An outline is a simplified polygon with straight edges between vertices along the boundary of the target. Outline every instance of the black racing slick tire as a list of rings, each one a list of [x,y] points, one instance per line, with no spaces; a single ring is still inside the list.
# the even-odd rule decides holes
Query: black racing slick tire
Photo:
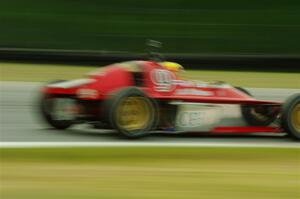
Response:
[[[54,96],[48,95],[47,94],[41,97],[39,106],[41,115],[45,122],[52,127],[56,128],[57,129],[66,129],[70,127],[73,123],[73,120],[69,119],[59,119],[55,118],[53,114],[54,106],[55,101],[60,98]]]
[[[263,105],[256,105],[246,104],[242,104],[241,107],[241,112],[244,119],[247,123],[248,125],[255,126],[267,126],[274,122],[278,115],[274,109],[274,107],[273,106]],[[250,92],[243,88],[239,87],[234,87],[238,90],[246,94],[251,97],[252,97],[252,94]]]
[[[298,140],[300,140],[300,92],[289,97],[286,101],[282,106],[282,125],[283,129],[287,132],[289,136]]]
[[[105,111],[106,119],[111,127],[115,129],[122,135],[128,138],[136,138],[144,136],[148,134],[157,125],[158,117],[158,110],[156,102],[148,97],[143,91],[138,88],[134,87],[130,87],[121,90],[113,95],[105,104]]]

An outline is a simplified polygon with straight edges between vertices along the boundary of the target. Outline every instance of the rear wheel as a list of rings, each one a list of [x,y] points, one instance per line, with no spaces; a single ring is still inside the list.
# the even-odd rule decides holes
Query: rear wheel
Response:
[[[300,140],[300,94],[295,94],[291,96],[290,96],[284,104],[283,103],[282,110],[282,125],[284,129],[290,136],[299,140]]]
[[[41,98],[40,105],[40,111],[43,118],[49,125],[57,129],[65,129],[71,126],[72,125],[74,120],[72,115],[71,114],[70,115],[68,110],[72,107],[72,99],[57,97],[49,95],[46,95]]]
[[[267,126],[271,124],[277,117],[277,109],[274,109],[274,106],[264,105],[258,105],[245,104],[241,105],[241,112],[243,117],[248,124],[252,126]],[[245,89],[240,87],[237,87],[235,88],[251,97],[252,97],[251,93]]]
[[[144,92],[139,89],[134,87],[130,87],[123,90],[115,94],[112,98],[108,100],[106,107],[107,111],[106,112],[108,121],[112,127],[116,129],[120,133],[125,136],[129,138],[135,138],[143,136],[149,133],[150,130],[154,128],[157,123],[158,119],[158,115],[156,103],[145,95]]]

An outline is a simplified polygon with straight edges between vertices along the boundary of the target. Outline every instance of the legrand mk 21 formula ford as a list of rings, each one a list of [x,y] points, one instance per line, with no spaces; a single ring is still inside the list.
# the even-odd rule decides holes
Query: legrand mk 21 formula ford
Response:
[[[58,129],[65,129],[74,124],[86,122],[98,127],[113,129],[125,136],[131,138],[143,136],[158,130],[166,132],[204,132],[228,134],[233,133],[286,133],[295,139],[300,139],[300,94],[291,95],[285,103],[273,101],[256,100],[244,89],[231,86],[222,82],[209,83],[198,81],[186,80],[180,77],[179,71],[182,69],[180,65],[172,62],[140,61],[130,61],[107,66],[89,74],[87,78],[68,81],[60,81],[48,84],[42,89],[43,95],[40,106],[43,117],[50,125]],[[227,113],[223,109],[224,104],[234,104],[240,106],[242,115],[247,124],[246,126],[234,124],[227,126],[222,125],[222,120]]]

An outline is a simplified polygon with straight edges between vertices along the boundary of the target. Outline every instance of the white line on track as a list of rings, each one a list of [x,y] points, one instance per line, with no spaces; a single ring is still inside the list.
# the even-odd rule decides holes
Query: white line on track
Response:
[[[289,143],[242,143],[244,142],[238,143],[234,142],[224,143],[192,143],[188,142],[174,143],[157,143],[135,142],[0,142],[0,148],[51,148],[60,147],[64,148],[79,147],[230,147],[235,147],[256,148],[254,147],[263,148],[300,148],[300,144],[295,142]]]

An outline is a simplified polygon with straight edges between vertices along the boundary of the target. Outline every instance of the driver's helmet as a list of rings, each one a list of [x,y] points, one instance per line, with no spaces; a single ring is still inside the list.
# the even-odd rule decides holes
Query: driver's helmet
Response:
[[[168,70],[172,71],[173,72],[177,72],[175,73],[179,72],[184,71],[184,70],[183,66],[177,63],[173,62],[162,62],[159,64]]]

